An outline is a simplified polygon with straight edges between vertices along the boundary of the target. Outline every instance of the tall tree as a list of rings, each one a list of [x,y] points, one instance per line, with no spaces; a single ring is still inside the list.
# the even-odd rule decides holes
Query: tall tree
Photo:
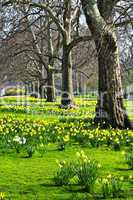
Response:
[[[62,90],[61,107],[64,108],[68,108],[73,107],[73,93],[72,74],[72,66],[71,51],[73,47],[77,45],[77,43],[91,39],[91,37],[79,36],[75,38],[71,38],[72,27],[74,24],[75,19],[77,16],[79,12],[79,1],[66,0],[60,1],[55,1],[53,6],[53,1],[40,0],[40,1],[35,2],[31,0],[8,0],[1,5],[6,6],[7,6],[14,3],[14,4],[19,5],[17,4],[23,5],[27,5],[31,8],[36,8],[42,10],[44,10],[48,14],[50,18],[55,24],[62,37]]]
[[[98,86],[99,96],[98,101],[96,109],[96,114],[95,121],[99,123],[103,126],[104,125],[110,125],[115,128],[132,128],[132,125],[127,115],[126,111],[124,107],[123,99],[123,95],[121,75],[121,70],[118,51],[117,40],[115,33],[115,28],[113,23],[112,14],[114,7],[119,0],[81,0],[84,12],[86,19],[86,21],[94,39],[97,51],[98,56],[99,72],[99,88]]]
[[[12,61],[15,69],[15,75],[18,70],[21,75],[21,81],[24,81],[25,78],[30,81],[34,81],[35,86],[37,81],[38,82],[35,93],[41,93],[37,96],[43,97],[45,96],[44,89],[47,90],[47,101],[52,102],[55,100],[55,96],[54,73],[54,64],[55,58],[53,58],[58,51],[56,44],[57,43],[55,38],[57,34],[52,35],[52,31],[51,26],[54,26],[49,19],[48,21],[48,17],[47,13],[36,9],[27,9],[26,6],[21,6],[16,7],[14,6],[11,11],[16,13],[11,16],[9,14],[8,21],[7,19],[7,11],[5,11],[6,20],[5,25],[7,20],[11,27],[7,29],[8,34],[6,34],[6,40],[12,39],[14,41],[13,46],[10,41],[10,45],[6,45],[10,56],[6,59]],[[18,64],[23,54],[26,59],[26,64],[23,59],[23,64]],[[13,23],[13,19],[17,12],[17,19]],[[23,65],[23,69],[21,69],[20,65]],[[18,66],[15,66],[15,61]],[[11,26],[14,23],[14,27]],[[54,45],[52,44],[54,39]],[[27,74],[31,76],[27,77]],[[25,74],[23,77],[22,73]],[[41,11],[41,15],[40,14]]]

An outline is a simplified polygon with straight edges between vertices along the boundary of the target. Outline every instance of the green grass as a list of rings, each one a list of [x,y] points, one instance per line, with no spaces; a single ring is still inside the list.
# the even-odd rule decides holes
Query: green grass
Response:
[[[83,149],[89,157],[97,160],[102,166],[100,175],[104,176],[108,174],[113,174],[117,176],[124,176],[124,195],[121,199],[133,200],[133,188],[132,183],[127,180],[129,176],[133,174],[124,160],[124,156],[122,154],[123,149],[120,151],[114,151],[110,149],[105,146],[99,148],[95,148],[85,147],[78,145],[71,145],[67,147],[65,151],[59,151],[56,144],[50,144],[46,152],[43,157],[40,157],[40,154],[36,152],[32,158],[26,158],[25,152],[18,154],[13,150],[8,150],[0,149],[0,191],[5,193],[5,199],[20,200],[82,200],[86,199],[87,200],[92,198],[82,190],[80,186],[76,185],[65,186],[61,187],[54,185],[53,178],[57,171],[58,167],[56,160],[74,160],[76,152]],[[0,109],[0,117],[10,114],[17,118],[27,118],[35,120],[46,120],[53,121],[55,118],[58,121],[63,118],[66,119],[67,117],[71,119],[74,118],[81,119],[94,117],[95,105],[97,101],[84,99],[82,102],[80,98],[76,98],[76,103],[80,106],[76,110],[68,111],[62,111],[58,108],[59,102],[55,103],[47,103],[44,101],[41,102],[41,106],[38,106],[39,102],[35,99],[31,98],[28,99],[31,105],[30,108],[30,112],[23,111],[23,107],[19,108],[14,106],[16,103],[16,98],[12,97],[5,97],[3,103],[1,98],[1,104],[3,104]],[[131,117],[133,120],[132,106],[132,102],[125,102]],[[4,106],[4,101],[9,104],[11,104],[14,111],[11,110],[9,106]],[[23,98],[22,101],[25,102]]]
[[[75,103],[79,106],[76,110],[70,110],[68,111],[59,109],[60,99],[58,97],[57,102],[53,103],[49,103],[44,100],[37,99],[29,97],[25,97],[21,96],[23,97],[1,97],[0,100],[0,116],[4,114],[10,114],[10,113],[15,116],[22,118],[22,117],[36,119],[36,118],[40,119],[49,118],[59,118],[65,116],[81,118],[93,118],[95,114],[96,98],[94,97],[78,97],[75,99]],[[133,101],[129,101],[125,100],[125,105],[127,108],[128,113],[131,119],[133,119]],[[25,106],[23,105],[28,105],[29,106]]]
[[[67,199],[71,199],[71,195],[75,192],[81,196],[81,200],[84,195],[83,191],[77,190],[80,188],[76,186],[66,187],[67,186],[59,187],[55,186],[52,179],[57,171],[58,167],[56,163],[56,159],[61,160],[74,160],[76,152],[80,150],[81,148],[77,146],[69,147],[63,152],[56,150],[56,146],[50,146],[48,151],[43,157],[39,157],[36,153],[32,158],[28,159],[23,157],[23,154],[19,154],[11,153],[6,155],[2,154],[0,156],[0,164],[1,162],[0,171],[0,190],[2,190],[9,195],[12,196],[12,199],[22,199],[26,200],[31,199],[36,199],[35,196],[40,200],[48,199],[56,199],[60,200]],[[112,174],[121,176],[127,177],[133,173],[129,170],[123,159],[123,155],[119,152],[110,151],[104,148],[96,149],[83,148],[86,153],[90,158],[94,158],[100,162],[102,166],[101,172],[101,176],[103,176],[111,173]],[[130,197],[127,198],[131,200],[133,188],[131,184],[127,183],[123,186],[126,191],[126,195]]]
[[[49,118],[53,119],[54,118],[59,119],[64,117],[75,118],[88,118],[89,115],[89,118],[94,116],[95,110],[96,100],[89,100],[85,98],[81,99],[82,98],[76,98],[75,102],[79,107],[75,110],[76,109],[70,110],[65,110],[59,109],[60,99],[58,99],[58,101],[54,103],[49,103],[44,100],[37,99],[29,97],[28,98],[22,97],[2,97],[4,98],[0,98],[0,116],[2,116],[6,114],[11,114],[14,116],[22,118],[41,119]],[[28,104],[28,106],[22,106],[25,105]]]

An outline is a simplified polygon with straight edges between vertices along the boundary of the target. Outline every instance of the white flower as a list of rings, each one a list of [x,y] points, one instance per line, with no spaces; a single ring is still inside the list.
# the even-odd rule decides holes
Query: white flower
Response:
[[[26,142],[26,138],[24,136],[22,139],[22,143],[25,144]]]
[[[21,137],[17,136],[16,135],[13,139],[14,142],[19,142],[17,143],[22,144],[23,143]]]

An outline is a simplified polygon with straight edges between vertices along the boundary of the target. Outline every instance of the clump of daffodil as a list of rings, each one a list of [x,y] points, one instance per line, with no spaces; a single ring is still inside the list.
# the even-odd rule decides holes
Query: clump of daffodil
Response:
[[[106,178],[111,179],[112,177],[112,175],[110,174],[106,176],[108,177]]]
[[[102,183],[104,184],[108,184],[109,182],[107,178],[103,178]]]
[[[128,180],[132,180],[133,178],[132,174],[131,176],[130,174],[128,178],[130,179]]]
[[[0,192],[0,200],[4,200],[6,196],[4,192]]]
[[[101,166],[97,161],[89,159],[88,157],[82,149],[81,151],[76,153],[77,159],[72,161],[73,162],[60,161],[56,160],[57,163],[59,167],[59,172],[58,170],[57,175],[54,179],[56,184],[60,185],[67,184],[71,181],[71,180],[76,180],[78,184],[82,185],[85,189],[85,190],[89,192],[92,190],[99,175],[99,169]],[[75,179],[74,178],[75,176]]]
[[[113,198],[120,197],[122,190],[122,186],[124,178],[123,176],[119,177],[115,177],[110,174],[108,175],[107,176],[107,177],[102,178],[101,185],[101,192],[104,198]]]
[[[126,162],[131,170],[132,168],[133,170],[133,150],[132,149],[128,152],[126,152],[125,156]]]
[[[122,175],[119,179],[121,180],[119,181],[123,181],[124,179],[124,177]]]
[[[76,156],[83,162],[90,162],[89,158],[87,156],[83,150],[81,150],[81,151],[76,153]]]
[[[65,135],[63,138],[63,140],[65,143],[69,142],[70,138],[70,135],[66,134],[68,135]]]
[[[126,155],[126,152],[124,151],[121,152],[122,155]]]
[[[65,159],[64,161],[60,161],[58,160],[56,161],[60,169],[61,168],[66,164],[66,163]]]

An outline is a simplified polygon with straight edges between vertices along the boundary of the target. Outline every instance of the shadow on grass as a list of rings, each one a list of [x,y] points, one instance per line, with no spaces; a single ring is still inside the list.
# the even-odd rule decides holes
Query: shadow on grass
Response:
[[[130,168],[113,168],[117,171],[132,171],[132,169]]]
[[[53,187],[51,188],[56,187],[60,187],[53,183],[41,183],[40,186],[49,188]]]

